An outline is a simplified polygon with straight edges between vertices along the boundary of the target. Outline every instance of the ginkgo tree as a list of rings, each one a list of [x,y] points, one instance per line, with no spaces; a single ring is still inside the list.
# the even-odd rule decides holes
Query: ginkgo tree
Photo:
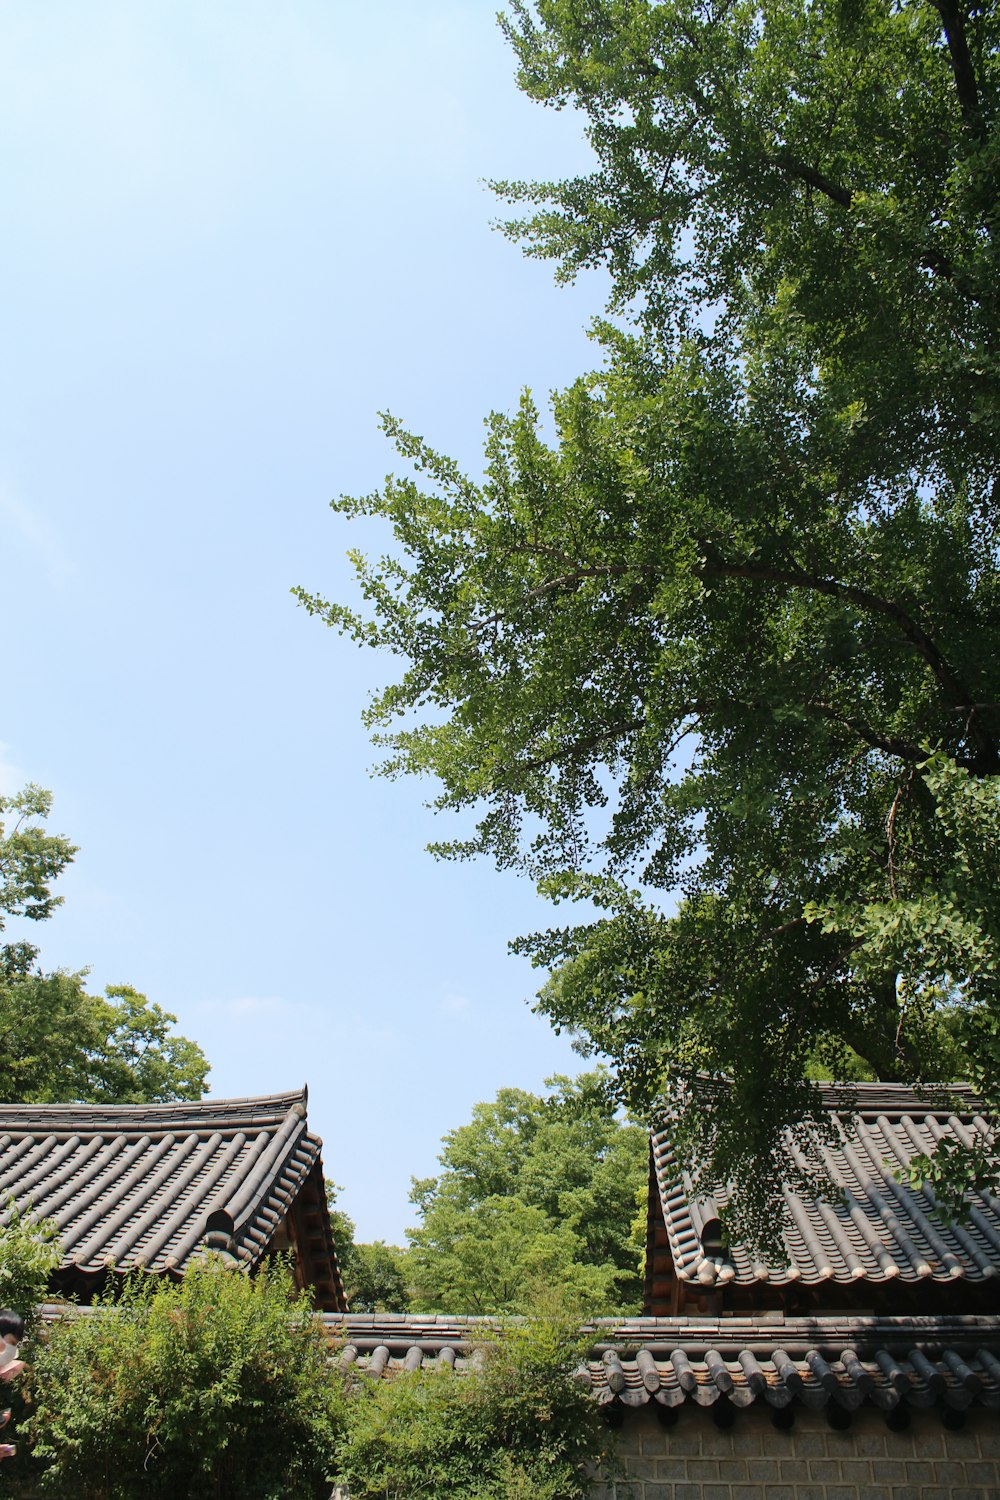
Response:
[[[519,941],[550,974],[538,1002],[554,1022],[612,1059],[624,1098],[651,1110],[669,1087],[690,1165],[738,1184],[732,1215],[747,1233],[763,1232],[775,1197],[779,1131],[811,1116],[816,1070],[912,1081],[970,1077],[992,1109],[1000,1100],[1000,592],[997,477],[1000,422],[1000,8],[956,0],[516,0],[502,23],[516,54],[521,88],[543,104],[579,110],[596,157],[592,173],[565,182],[496,184],[521,212],[506,231],[565,278],[596,265],[612,275],[611,320],[597,323],[603,365],[554,397],[547,422],[527,394],[514,414],[490,418],[483,476],[474,479],[390,417],[384,426],[409,468],[371,495],[334,502],[341,515],[387,520],[395,543],[380,561],[354,553],[364,602],[358,610],[303,589],[302,602],[330,624],[401,659],[401,672],[366,711],[391,773],[432,774],[441,810],[476,811],[475,832],[435,847],[448,857],[484,854],[531,877],[548,898],[585,901],[581,920]],[[997,1172],[990,1152],[949,1162],[951,1189]],[[731,1081],[703,1110],[701,1079]]]

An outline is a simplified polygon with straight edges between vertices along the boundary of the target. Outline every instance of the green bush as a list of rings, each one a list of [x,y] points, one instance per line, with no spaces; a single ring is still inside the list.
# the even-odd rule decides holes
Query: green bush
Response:
[[[361,1374],[350,1400],[336,1458],[337,1480],[359,1500],[535,1500],[577,1500],[587,1494],[593,1468],[608,1458],[609,1433],[592,1400],[571,1378],[583,1352],[578,1330],[556,1319],[539,1319],[505,1328],[482,1351],[482,1371],[477,1377],[458,1375],[446,1369],[395,1375],[391,1380],[369,1381]]]
[[[354,1374],[347,1389],[330,1362],[327,1338],[281,1264],[252,1279],[210,1260],[188,1271],[180,1285],[136,1275],[93,1310],[69,1314],[43,1334],[22,1385],[28,1416],[18,1436],[22,1453],[3,1478],[19,1493],[50,1495],[70,1500],[308,1500],[328,1496],[333,1472],[358,1500],[582,1500],[594,1468],[607,1462],[609,1434],[590,1396],[571,1378],[583,1351],[577,1324],[554,1314],[501,1328],[477,1354],[478,1375],[427,1370],[380,1380]]]
[[[202,1500],[300,1500],[329,1494],[328,1472],[343,1394],[330,1368],[325,1335],[304,1300],[298,1298],[285,1266],[266,1268],[254,1279],[210,1261],[189,1270],[180,1284],[133,1276],[120,1295],[89,1313],[68,1317],[52,1329],[26,1379],[33,1412],[24,1430],[43,1492],[73,1500],[168,1500],[187,1495]]]
[[[12,1198],[8,1206],[8,1222],[0,1231],[0,1307],[16,1310],[25,1320],[25,1346],[29,1345],[38,1327],[38,1307],[46,1300],[50,1278],[61,1258],[54,1227],[47,1221],[34,1221],[19,1213]]]

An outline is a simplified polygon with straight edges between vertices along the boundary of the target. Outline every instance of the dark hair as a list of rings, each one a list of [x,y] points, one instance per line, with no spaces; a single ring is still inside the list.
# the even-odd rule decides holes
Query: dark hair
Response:
[[[22,1316],[15,1311],[8,1309],[0,1309],[0,1339],[9,1334],[14,1334],[19,1342],[24,1336],[24,1321]]]

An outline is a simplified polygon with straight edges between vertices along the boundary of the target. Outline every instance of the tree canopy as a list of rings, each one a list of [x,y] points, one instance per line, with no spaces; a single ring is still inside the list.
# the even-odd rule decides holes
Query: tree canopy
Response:
[[[109,986],[101,996],[86,991],[86,972],[43,972],[38,964],[39,950],[33,943],[18,941],[0,947],[0,1100],[7,1103],[89,1102],[102,1103],[168,1102],[175,1099],[198,1099],[204,1093],[209,1064],[197,1044],[171,1031],[177,1019],[130,985]],[[63,836],[49,833],[43,825],[51,810],[51,794],[31,784],[16,796],[0,798],[0,853],[0,933],[10,916],[39,921],[49,916],[62,900],[50,887],[78,850]]]
[[[406,1312],[410,1305],[407,1250],[383,1241],[356,1242],[356,1223],[344,1210],[336,1206],[339,1187],[328,1179],[326,1183],[326,1193],[337,1258],[350,1312]]]
[[[0,933],[5,931],[8,917],[21,917],[33,921],[45,920],[64,899],[51,893],[51,884],[72,860],[78,850],[65,836],[50,833],[44,826],[52,805],[52,793],[34,784],[29,784],[19,792],[10,796],[0,795]],[[25,971],[36,958],[38,950],[32,944],[22,941],[0,947],[0,966],[6,971]]]
[[[377,562],[354,553],[366,606],[359,611],[300,590],[304,604],[329,623],[402,658],[402,675],[371,702],[367,721],[388,750],[386,771],[433,774],[441,810],[477,811],[474,834],[435,846],[445,856],[485,854],[532,877],[547,897],[589,901],[583,921],[520,942],[551,975],[538,1002],[555,1023],[609,1056],[628,1101],[651,1110],[669,1087],[691,1165],[740,1186],[731,1211],[750,1233],[766,1225],[775,1191],[776,1133],[815,1108],[807,1077],[817,1068],[914,1081],[966,1075],[994,1109],[1000,1101],[1000,670],[994,644],[1000,619],[996,483],[1000,410],[1000,133],[1000,11],[994,0],[817,0],[515,0],[502,23],[517,56],[520,87],[544,104],[581,110],[597,162],[591,175],[557,183],[496,185],[527,212],[506,230],[568,279],[589,265],[611,272],[613,321],[597,324],[604,365],[554,397],[548,425],[527,394],[516,414],[490,417],[484,478],[477,482],[390,417],[384,426],[413,472],[336,509],[389,521],[395,546]],[[698,1107],[704,1077],[732,1081],[711,1112]],[[957,1154],[953,1174],[994,1172]]]
[[[638,1265],[641,1251],[631,1236],[639,1198],[646,1187],[648,1150],[645,1130],[617,1118],[606,1075],[600,1070],[573,1080],[561,1076],[548,1080],[550,1092],[544,1097],[510,1087],[500,1090],[495,1100],[475,1105],[470,1122],[446,1134],[440,1159],[444,1171],[437,1177],[415,1181],[412,1197],[420,1212],[421,1224],[410,1232],[409,1272],[414,1285],[416,1307],[478,1314],[528,1311],[556,1290],[594,1313],[636,1307],[641,1289]]]
[[[0,1099],[8,1103],[85,1102],[103,1104],[168,1102],[178,1099],[199,1100],[204,1093],[209,1063],[196,1043],[171,1031],[177,1019],[130,986],[109,986],[102,996],[87,992],[84,975],[57,972],[20,974],[0,983]]]

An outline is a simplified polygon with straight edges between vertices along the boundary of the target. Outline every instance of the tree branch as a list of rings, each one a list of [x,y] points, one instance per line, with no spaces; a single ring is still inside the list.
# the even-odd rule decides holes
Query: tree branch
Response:
[[[734,577],[792,588],[803,589],[853,604],[867,612],[888,619],[896,625],[907,642],[926,663],[953,706],[967,714],[968,733],[978,753],[966,767],[979,775],[996,774],[1000,766],[996,738],[987,733],[978,719],[970,690],[941,652],[931,635],[899,604],[858,587],[795,567],[777,568],[749,561],[729,562],[718,556],[710,544],[702,542],[707,562],[697,573],[701,578]]]
[[[872,748],[881,750],[894,757],[916,764],[924,762],[927,758],[927,749],[917,742],[906,739],[900,736],[880,734],[862,721],[842,714],[832,704],[816,701],[806,701],[800,706],[826,720],[839,724],[859,737]]]
[[[517,770],[530,772],[543,769],[564,759],[577,759],[609,741],[616,739],[641,727],[645,721],[641,719],[634,719],[609,726],[590,735],[581,738],[567,745],[563,745],[547,755],[516,763]]]
[[[841,206],[849,209],[852,205],[853,195],[852,191],[831,180],[815,169],[782,151],[774,159],[776,165],[789,176],[797,179],[820,192]]]
[[[749,560],[728,561],[719,556],[710,542],[700,541],[706,561],[695,573],[701,580],[730,577],[784,588],[802,589],[851,604],[868,613],[889,620],[930,669],[953,709],[965,715],[965,729],[976,753],[967,756],[953,755],[955,763],[977,776],[998,774],[1000,767],[997,739],[984,728],[978,712],[987,706],[973,701],[969,688],[946,659],[930,633],[901,605],[863,588],[796,567],[775,567]],[[805,710],[844,727],[870,747],[915,765],[926,759],[926,746],[903,736],[881,733],[864,721],[843,713],[835,704],[815,699],[795,700]],[[574,589],[587,579],[638,575],[652,579],[658,571],[651,566],[623,563],[575,567],[528,590],[517,602],[522,607],[561,589]],[[574,758],[621,734],[638,728],[642,721],[628,721],[519,765],[528,772],[553,764],[564,757]],[[701,699],[678,707],[678,712],[695,715],[739,708],[772,713],[783,704],[763,699],[746,701]],[[477,622],[473,628],[475,636],[511,617],[509,611],[499,611]],[[642,591],[635,587],[627,600],[625,615],[638,603]]]
[[[984,130],[978,82],[966,38],[964,18],[958,4],[948,0],[931,0],[941,19],[950,54],[958,99],[964,121],[977,138],[981,138]]]
[[[926,761],[927,751],[920,743],[898,736],[881,734],[863,721],[845,715],[833,705],[822,701],[804,699],[796,701],[796,706],[826,721],[840,725],[872,748],[915,765]],[[547,754],[516,762],[516,770],[529,773],[546,768],[562,761],[577,759],[606,744],[643,727],[645,718],[635,718],[604,727],[594,733],[557,747]],[[675,717],[697,720],[722,711],[751,712],[773,714],[776,709],[789,706],[786,702],[766,699],[741,699],[691,699],[676,707]],[[956,763],[970,770],[969,762],[956,757]],[[694,730],[686,723],[680,738]]]
[[[862,740],[870,747],[917,765],[927,759],[927,749],[919,743],[899,736],[881,734],[863,721],[846,716],[834,705],[814,699],[793,699],[795,706],[824,720],[838,724]],[[745,699],[697,699],[680,706],[679,712],[697,717],[707,714],[733,709],[773,714],[776,709],[790,707],[789,700]]]
[[[633,574],[643,574],[650,577],[655,576],[655,570],[649,566],[638,566],[634,564],[607,564],[597,566],[579,567],[546,581],[527,591],[517,600],[518,606],[524,606],[561,589],[574,589],[587,579],[621,577]],[[483,630],[510,618],[510,610],[497,612],[484,618],[473,626],[473,633],[478,636]]]

